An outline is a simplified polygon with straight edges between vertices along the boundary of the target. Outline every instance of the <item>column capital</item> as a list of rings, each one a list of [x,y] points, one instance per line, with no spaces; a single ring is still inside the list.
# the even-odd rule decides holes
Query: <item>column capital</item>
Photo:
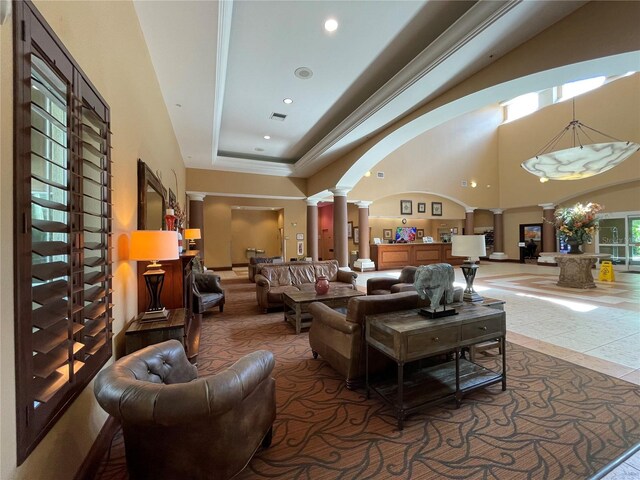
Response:
[[[556,205],[553,203],[543,203],[537,205],[543,208],[543,210],[552,210],[556,208]]]
[[[503,213],[505,209],[497,208],[493,209],[488,209],[495,215],[499,215],[503,214]]]
[[[190,193],[186,194],[188,195],[190,201],[204,201],[204,199],[206,196],[205,194],[195,193]]]
[[[333,194],[334,197],[338,196],[342,196],[346,197],[348,193],[351,189],[350,187],[336,187],[328,190]]]
[[[474,211],[477,207],[465,207],[465,213],[473,213]]]
[[[307,198],[306,201],[306,205],[309,206],[316,206],[318,205],[319,201],[318,199]]]
[[[359,201],[355,203],[358,207],[359,208],[367,208],[374,202],[372,201]]]

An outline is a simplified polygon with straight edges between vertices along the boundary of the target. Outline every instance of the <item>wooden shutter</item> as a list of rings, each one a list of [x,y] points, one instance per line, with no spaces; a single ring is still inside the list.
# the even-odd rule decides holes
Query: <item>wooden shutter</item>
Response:
[[[111,355],[112,290],[111,285],[111,184],[109,108],[30,2],[17,2],[14,14],[15,50],[15,220],[16,371],[18,458],[20,464]]]

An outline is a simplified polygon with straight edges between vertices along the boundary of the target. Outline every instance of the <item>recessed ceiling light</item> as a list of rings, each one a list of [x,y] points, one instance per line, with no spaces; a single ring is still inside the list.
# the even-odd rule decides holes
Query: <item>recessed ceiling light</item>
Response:
[[[292,104],[293,102],[294,101],[290,98],[287,98],[283,99],[283,101],[285,104]]]
[[[263,138],[267,140],[271,139],[270,135],[264,135]]]
[[[370,177],[371,175],[371,171],[367,171],[364,175],[366,177]]]
[[[472,188],[476,188],[477,187],[477,183],[475,181],[471,181],[470,185]]]
[[[325,21],[324,26],[325,30],[329,32],[332,32],[338,29],[338,23],[335,19],[331,18],[330,18]]]

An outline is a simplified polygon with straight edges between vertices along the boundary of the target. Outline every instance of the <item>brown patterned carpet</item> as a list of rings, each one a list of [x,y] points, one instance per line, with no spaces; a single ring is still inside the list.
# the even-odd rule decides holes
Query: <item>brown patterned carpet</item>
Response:
[[[505,393],[496,385],[467,396],[458,410],[453,401],[407,417],[403,432],[398,431],[393,412],[377,398],[365,399],[364,390],[349,391],[333,369],[321,360],[312,359],[306,331],[296,337],[293,327],[283,321],[281,313],[260,314],[255,299],[255,286],[246,280],[225,281],[227,300],[224,313],[214,312],[205,316],[198,364],[200,375],[215,373],[251,351],[264,348],[273,351],[276,357],[277,413],[272,447],[257,453],[249,465],[237,478],[244,479],[268,478],[317,480],[326,479],[584,479],[593,475],[640,441],[640,387],[513,344],[507,344],[508,388]],[[122,435],[117,433],[112,446],[99,468],[98,479],[121,480],[127,478]],[[490,366],[496,359],[487,355],[482,361]]]

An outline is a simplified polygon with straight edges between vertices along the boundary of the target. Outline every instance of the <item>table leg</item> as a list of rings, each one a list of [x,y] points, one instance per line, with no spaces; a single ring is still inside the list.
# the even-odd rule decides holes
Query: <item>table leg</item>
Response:
[[[365,387],[366,399],[370,399],[369,378],[369,347],[368,341],[365,345]]]
[[[403,380],[404,363],[398,361],[398,409],[397,413],[398,419],[398,426],[399,430],[403,430],[404,411],[403,400],[403,390],[404,378]]]
[[[460,390],[460,364],[459,366],[460,358],[460,348],[455,348],[455,360],[456,382],[456,393],[455,391],[456,408],[459,408],[461,404],[462,394]]]
[[[295,310],[295,322],[296,334],[300,334],[301,332],[301,319],[302,311],[301,304],[297,302]]]
[[[502,391],[505,391],[507,387],[506,370],[506,337],[502,336],[500,343],[502,351]]]

